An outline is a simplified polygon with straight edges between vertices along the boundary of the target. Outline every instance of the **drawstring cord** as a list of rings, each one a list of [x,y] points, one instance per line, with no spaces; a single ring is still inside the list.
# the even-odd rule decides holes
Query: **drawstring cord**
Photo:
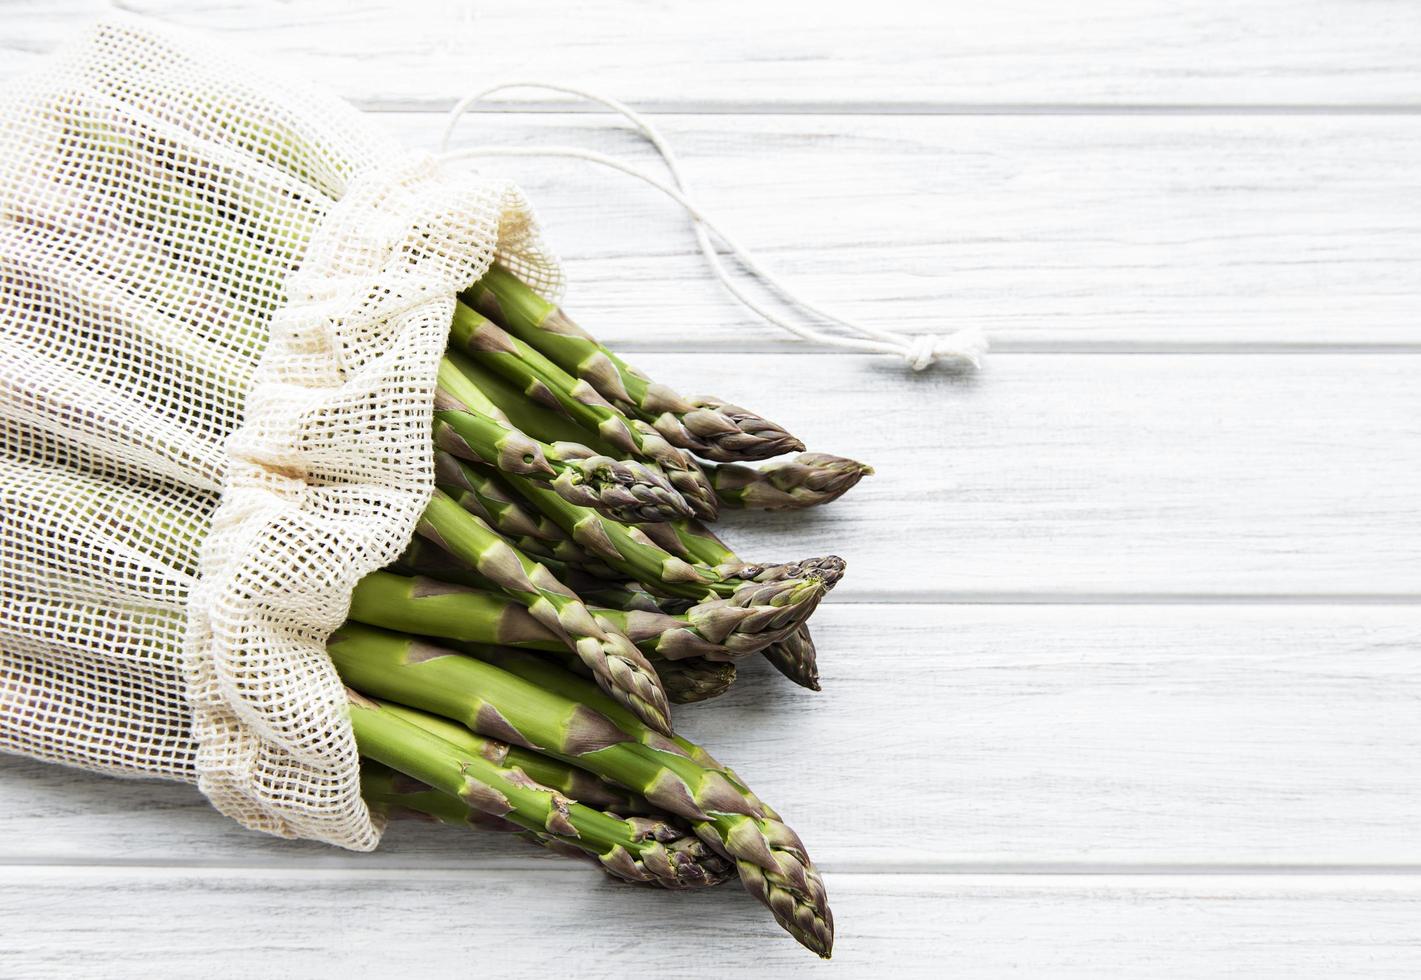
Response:
[[[500,83],[463,98],[451,109],[440,142],[440,159],[450,161],[482,157],[554,157],[584,160],[627,174],[653,187],[683,207],[692,220],[697,243],[713,275],[739,303],[765,321],[807,341],[831,347],[898,356],[916,372],[941,361],[954,361],[977,366],[989,345],[981,329],[969,328],[946,334],[915,335],[889,331],[838,316],[798,296],[783,281],[756,261],[748,249],[714,223],[692,197],[673,149],[650,120],[617,100],[567,86],[528,81]],[[601,105],[626,119],[658,152],[672,180],[668,184],[617,158],[581,147],[555,146],[532,148],[487,146],[452,150],[447,147],[459,119],[475,105],[502,91],[529,88],[576,97]],[[774,314],[746,294],[727,271],[712,236],[750,273],[800,311],[851,331],[855,336],[828,333]]]

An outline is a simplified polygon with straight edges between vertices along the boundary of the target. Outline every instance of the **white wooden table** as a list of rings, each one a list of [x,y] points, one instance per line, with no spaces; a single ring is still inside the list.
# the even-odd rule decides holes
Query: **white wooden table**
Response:
[[[996,345],[984,372],[917,374],[865,357],[810,352],[752,323],[706,278],[683,220],[651,191],[572,163],[498,162],[526,185],[569,269],[574,314],[678,386],[743,398],[820,448],[871,460],[880,474],[823,514],[742,520],[732,538],[754,555],[844,554],[851,574],[816,619],[826,690],[811,696],[752,664],[729,697],[679,712],[682,727],[732,761],[803,833],[826,876],[840,925],[835,963],[820,967],[738,890],[670,896],[617,887],[575,866],[434,828],[396,826],[372,856],[261,838],[222,819],[188,786],[120,781],[0,757],[0,976],[642,976],[1417,977],[1421,965],[1421,9],[1409,0],[1093,2],[637,4],[624,0],[433,4],[135,0],[126,7],[216,30],[300,62],[416,146],[433,146],[444,109],[462,93],[505,77],[536,76],[592,85],[658,114],[715,214],[811,295],[869,319],[918,331],[982,325]],[[645,149],[605,119],[545,100],[465,120],[460,141],[571,142],[645,158]],[[22,70],[99,9],[81,0],[0,1],[0,78]]]

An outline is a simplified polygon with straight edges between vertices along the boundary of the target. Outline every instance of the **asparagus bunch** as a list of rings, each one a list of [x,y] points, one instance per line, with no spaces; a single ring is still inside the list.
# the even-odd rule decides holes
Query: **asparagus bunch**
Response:
[[[456,306],[448,350],[440,362],[431,436],[438,484],[409,549],[395,567],[369,575],[355,590],[347,621],[329,639],[330,659],[347,687],[347,713],[362,760],[361,791],[372,810],[391,816],[411,812],[459,827],[507,833],[553,851],[591,861],[622,882],[672,889],[705,888],[735,876],[802,945],[827,958],[833,945],[833,920],[821,878],[800,838],[736,773],[673,730],[668,704],[713,698],[736,679],[736,664],[757,651],[801,684],[818,689],[807,619],[845,570],[836,556],[770,563],[743,560],[704,525],[726,509],[796,510],[832,502],[871,470],[852,461],[815,452],[756,468],[745,465],[806,449],[782,426],[722,398],[685,396],[633,368],[498,264]],[[295,262],[303,244],[253,232],[250,223],[235,227],[236,260],[276,284]],[[199,268],[196,288],[151,277],[128,286],[168,309],[206,302],[230,286],[231,262]],[[324,187],[324,169],[296,135],[272,130],[249,146],[279,170]],[[155,201],[222,221],[221,209],[165,158]],[[198,384],[241,389],[202,345],[232,338],[198,337],[198,346],[181,349]],[[121,169],[133,146],[122,137],[97,143],[105,162]],[[175,514],[157,524],[164,534],[195,536],[194,515]],[[151,514],[119,514],[121,524],[152,525]],[[255,332],[237,339],[254,350],[262,340]]]
[[[633,369],[497,264],[457,303],[448,348],[439,366],[432,437],[436,488],[410,545],[392,567],[370,574],[354,588],[347,622],[327,642],[332,662],[348,690],[349,715],[362,760],[362,792],[371,810],[389,816],[413,814],[454,826],[509,834],[561,854],[592,861],[621,881],[673,889],[708,887],[735,875],[794,938],[823,957],[831,952],[834,926],[822,881],[799,837],[730,769],[673,731],[668,704],[712,699],[736,681],[736,664],[758,652],[798,684],[818,690],[818,672],[806,621],[845,572],[838,556],[761,563],[743,559],[706,525],[726,509],[798,510],[836,500],[872,470],[851,460],[813,452],[754,468],[745,464],[805,448],[782,427],[720,398],[686,398]]]
[[[538,843],[585,851],[613,875],[628,881],[678,888],[717,883],[725,878],[729,863],[695,837],[665,821],[645,818],[630,820],[589,807],[536,780],[525,769],[506,761],[507,746],[471,735],[466,741],[457,733],[441,736],[437,721],[350,692],[350,717],[361,754],[425,783],[445,797],[435,809],[435,816],[447,815],[451,800],[468,808],[460,817],[463,822],[500,821],[525,831]]]
[[[607,715],[591,705],[600,694],[580,688],[573,674],[564,682],[582,697],[570,697],[496,665],[497,650],[482,660],[403,635],[349,624],[332,635],[327,646],[341,679],[363,694],[409,706],[462,723],[473,733],[522,747],[585,770],[643,796],[651,804],[687,822],[699,840],[735,867],[745,888],[768,907],[782,927],[807,947],[826,957],[832,948],[832,921],[823,884],[798,836],[732,773],[701,760],[620,710]],[[446,742],[414,725],[397,726],[379,706],[359,697],[352,700],[352,719],[362,752],[423,782],[432,784],[484,813],[506,819],[565,844],[585,844],[618,876],[677,887],[715,877],[706,855],[692,850],[678,864],[659,850],[635,851],[636,835],[596,820],[596,813],[476,753],[445,753]]]
[[[482,577],[528,612],[558,643],[572,650],[597,678],[600,685],[630,707],[646,722],[669,733],[668,703],[658,675],[629,639],[604,617],[597,617],[546,566],[531,560],[479,518],[436,489],[419,527],[419,533],[456,557],[465,560]]]

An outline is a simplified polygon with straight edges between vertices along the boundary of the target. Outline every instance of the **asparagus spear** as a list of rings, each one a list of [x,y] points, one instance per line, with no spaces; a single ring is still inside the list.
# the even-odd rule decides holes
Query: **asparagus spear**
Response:
[[[812,603],[816,584],[792,580],[775,586],[786,603],[783,607],[769,601],[742,609],[727,600],[709,600],[676,614],[583,607],[605,634],[615,639],[586,655],[593,645],[580,638],[576,647],[567,642],[566,633],[538,616],[520,599],[472,585],[378,571],[363,578],[353,590],[349,616],[360,623],[453,640],[497,644],[550,652],[572,650],[605,688],[656,727],[664,714],[644,710],[646,675],[658,676],[649,661],[640,673],[627,664],[623,643],[634,644],[647,654],[670,661],[698,658],[720,661],[735,660],[764,648],[796,629],[803,616],[798,607],[805,595]]]
[[[540,657],[528,656],[520,651],[501,646],[478,643],[456,643],[458,651],[517,676],[541,689],[582,704],[613,721],[624,734],[649,747],[689,757],[705,768],[718,770],[744,789],[744,784],[730,769],[719,762],[702,746],[678,735],[667,737],[648,726],[586,679]]]
[[[509,540],[517,549],[533,557],[561,581],[580,594],[577,584],[591,582],[602,583],[607,576],[617,575],[613,570],[592,558],[571,541],[549,542],[527,536]],[[472,569],[468,564],[427,540],[416,536],[399,557],[388,569],[406,575],[423,576],[485,589],[497,589],[496,584]]]
[[[476,330],[483,343],[495,348],[501,337],[531,358],[542,356],[460,302],[457,311],[450,338],[449,361],[497,410],[497,417],[527,435],[558,445],[584,445],[605,456],[631,457],[670,483],[697,517],[710,521],[719,516],[720,505],[710,481],[697,462],[640,419],[628,419],[610,405],[601,410],[567,393],[569,386],[586,385],[543,358],[541,371],[531,371],[521,356],[486,352],[482,359],[472,352],[480,348],[477,339],[459,340]],[[627,429],[627,437],[607,437],[609,427],[614,432]],[[482,328],[469,322],[471,317],[483,322]],[[601,398],[592,391],[589,398]]]
[[[570,374],[586,381],[611,404],[652,424],[672,444],[708,459],[725,462],[763,459],[804,448],[803,444],[781,427],[748,410],[711,398],[685,398],[671,389],[651,381],[592,338],[554,304],[540,296],[496,263],[464,297],[466,303],[548,357]]]
[[[658,748],[648,744],[639,722],[634,735],[586,704],[555,693],[489,663],[398,634],[347,624],[333,634],[327,648],[344,682],[362,691],[459,721],[481,734],[527,747],[588,770],[635,791],[666,811],[690,821],[698,836],[718,852],[734,860],[744,886],[771,911],[780,925],[805,946],[827,958],[832,946],[832,922],[823,885],[797,835],[731,773],[701,765],[671,741]],[[408,772],[398,761],[379,760]],[[424,780],[422,771],[409,773]]]
[[[817,692],[820,688],[815,646],[807,625],[802,625],[782,638],[768,645],[759,652],[788,679],[801,686]]]
[[[452,341],[448,353],[464,375],[500,412],[512,426],[537,439],[547,442],[573,442],[583,444],[602,454],[617,457],[629,456],[628,451],[618,448],[602,438],[595,429],[589,429],[555,408],[531,398],[518,386],[480,363],[477,358],[453,346]]]
[[[503,767],[476,752],[466,751],[387,709],[384,704],[349,690],[349,714],[360,753],[457,798],[475,809],[593,854],[610,873],[629,881],[679,888],[716,883],[724,878],[716,856],[694,847],[667,847],[665,842],[685,839],[666,823],[624,820],[577,803],[538,783],[519,769]]]
[[[787,632],[760,651],[773,666],[793,682],[814,691],[820,690],[815,646],[806,625],[802,623],[797,630]],[[724,574],[739,569],[747,571],[755,567],[745,563],[712,532],[695,521],[680,521],[654,526],[673,533],[681,547],[681,554],[714,566]],[[669,612],[671,604],[644,591],[634,592],[610,584],[579,590],[598,606],[654,612]],[[815,571],[827,590],[837,583],[844,570],[843,561],[832,556],[815,562]],[[648,649],[645,643],[638,642],[644,651]]]
[[[648,457],[657,461],[661,471],[687,502],[695,518],[712,521],[719,517],[719,500],[709,479],[701,465],[687,454],[678,450],[658,431],[643,420],[633,419],[629,424],[633,431],[639,434]]]
[[[693,515],[690,507],[662,476],[636,461],[617,460],[575,443],[543,443],[499,421],[498,411],[461,372],[451,357],[441,359],[434,408],[434,440],[437,447],[465,459],[484,463],[546,485],[571,502],[595,508],[617,520],[654,522]]]
[[[508,833],[567,857],[587,860],[619,879],[641,884],[663,885],[661,880],[626,875],[624,862],[604,863],[603,855],[591,849],[471,807],[457,796],[450,795],[369,758],[361,759],[361,793],[368,806],[387,817],[411,816],[479,830]],[[635,794],[599,779],[588,772],[527,751],[480,738],[461,726],[424,713],[402,709],[436,735],[455,734],[435,731],[429,723],[446,724],[467,739],[501,747],[496,751],[501,758],[505,750],[509,759],[533,759],[535,768],[551,771],[563,770],[572,784],[582,786],[592,780],[614,800],[617,806],[593,805],[632,828],[634,845],[640,850],[642,842],[653,841],[665,847],[675,858],[674,865],[686,869],[674,888],[720,885],[734,873],[731,863]],[[547,788],[566,793],[562,788],[538,776],[521,762],[503,762],[496,756],[491,760],[507,768],[517,768]],[[402,706],[385,703],[382,708],[399,712]],[[445,738],[468,750],[453,738]],[[577,799],[586,806],[591,800]]]
[[[874,470],[854,460],[822,453],[803,453],[791,460],[779,461],[759,469],[733,464],[707,465],[705,471],[721,503],[730,507],[777,511],[808,508],[828,503],[841,496]]]
[[[737,672],[733,662],[712,661],[702,657],[691,657],[676,661],[658,661],[652,658],[662,679],[668,697],[673,704],[690,704],[712,699],[725,693],[735,683]]]
[[[599,684],[655,727],[670,731],[668,700],[653,667],[609,618],[596,616],[544,566],[521,553],[478,517],[466,510],[441,490],[435,489],[417,528],[419,534],[462,560],[504,594],[520,604],[562,644],[576,653],[596,677]]]
[[[384,707],[402,719],[416,725],[467,752],[479,755],[505,768],[517,768],[541,785],[555,790],[576,801],[621,816],[667,816],[637,794],[588,771],[526,748],[478,735],[462,724],[399,704],[387,703]]]
[[[478,829],[515,834],[534,843],[542,843],[538,835],[513,822],[471,807],[458,797],[440,791],[368,757],[362,757],[360,767],[361,796],[371,809],[387,817],[411,816],[429,818],[449,825],[464,825]]]

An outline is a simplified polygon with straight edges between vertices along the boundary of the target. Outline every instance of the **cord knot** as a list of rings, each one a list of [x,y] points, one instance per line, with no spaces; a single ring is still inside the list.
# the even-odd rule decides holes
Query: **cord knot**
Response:
[[[964,362],[980,368],[980,359],[990,346],[981,329],[973,327],[946,334],[925,334],[912,337],[903,353],[904,361],[915,371],[921,371],[942,360],[955,360]]]

